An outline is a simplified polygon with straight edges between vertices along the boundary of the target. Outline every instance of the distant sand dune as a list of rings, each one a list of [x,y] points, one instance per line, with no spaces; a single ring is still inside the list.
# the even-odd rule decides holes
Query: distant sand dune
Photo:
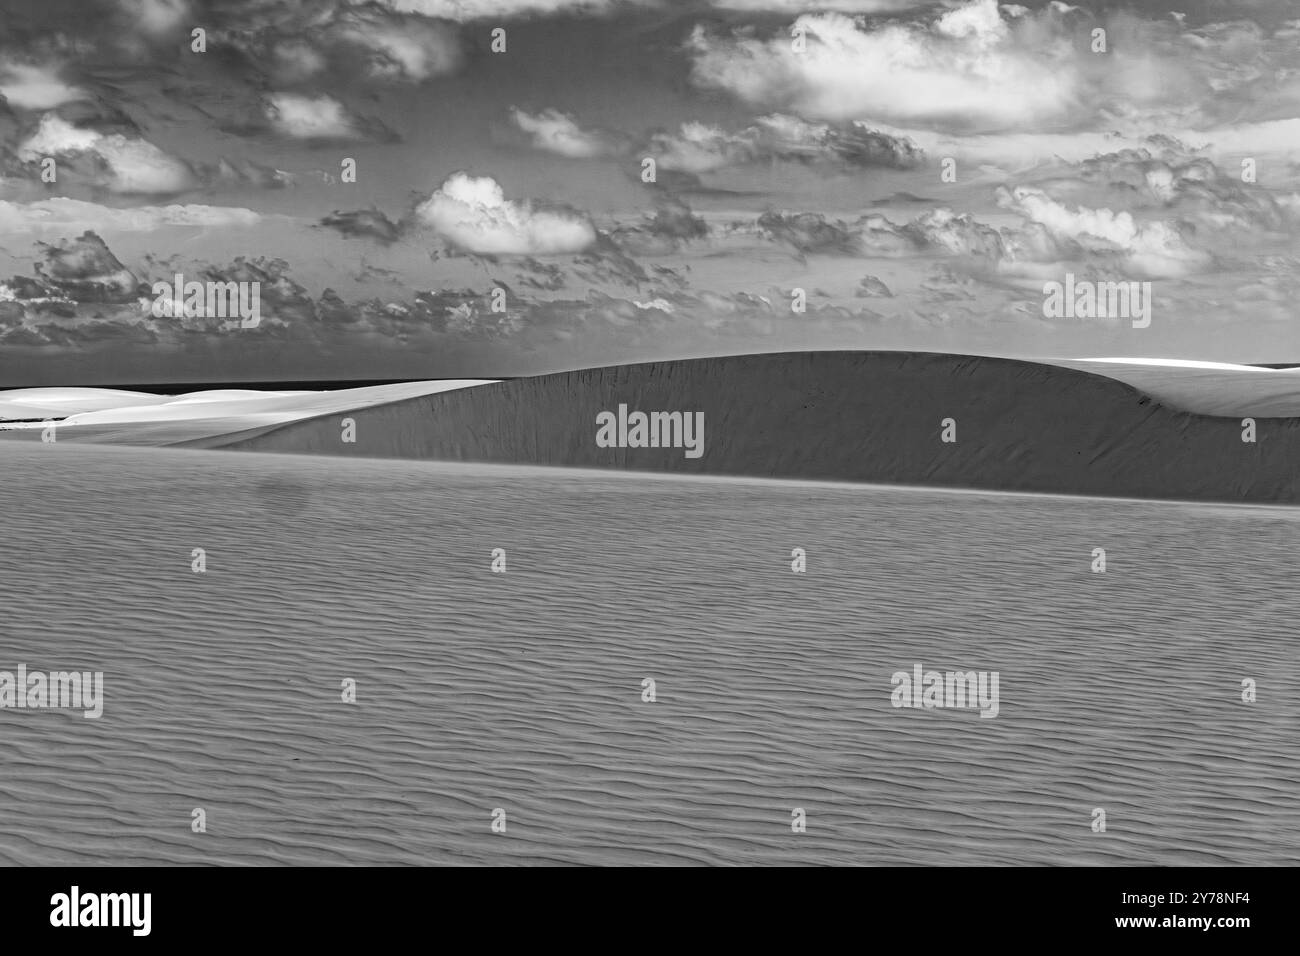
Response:
[[[1300,369],[1269,369],[1220,363],[1172,363],[1125,359],[1088,359],[1084,360],[1054,360],[1054,364],[1109,377],[1126,383],[1151,396],[1170,408],[1207,415],[1234,417],[1300,417]]]
[[[96,389],[26,389],[0,394],[0,418],[60,414],[58,441],[150,445],[626,469],[701,474],[893,483],[1076,494],[1292,503],[1300,494],[1294,474],[1300,455],[1300,372],[1216,363],[1117,358],[1037,361],[910,352],[803,352],[672,361],[572,371],[504,382],[479,380],[429,381],[311,392],[267,392],[233,389],[164,396]],[[596,414],[624,404],[631,410],[705,413],[705,454],[697,459],[669,449],[603,449],[595,441]],[[3,439],[37,440],[40,422],[0,427]],[[941,421],[957,421],[957,442],[940,442]],[[1243,442],[1241,419],[1256,418],[1256,443]],[[342,442],[342,419],[357,422],[355,443]]]
[[[242,389],[217,389],[171,396],[90,388],[24,389],[0,394],[0,419],[55,419],[58,424],[58,440],[114,444],[159,445],[199,442],[250,429],[273,426],[313,416],[355,409],[450,389],[475,386],[491,380],[430,380],[321,391],[265,391]],[[0,432],[8,438],[35,437],[41,425],[28,422],[16,431]]]
[[[1240,419],[1200,415],[1166,407],[1129,384],[1074,368],[1008,359],[905,352],[809,352],[685,360],[584,370],[509,381],[394,402],[349,412],[356,423],[356,443],[343,443],[339,415],[322,416],[250,433],[212,437],[204,446],[259,451],[471,461],[932,485],[1076,494],[1291,503],[1300,498],[1300,419],[1259,418],[1256,443],[1243,443]],[[634,410],[704,411],[705,454],[693,460],[677,449],[599,448],[595,441],[596,415],[622,403]],[[942,420],[956,420],[957,442],[940,441]]]

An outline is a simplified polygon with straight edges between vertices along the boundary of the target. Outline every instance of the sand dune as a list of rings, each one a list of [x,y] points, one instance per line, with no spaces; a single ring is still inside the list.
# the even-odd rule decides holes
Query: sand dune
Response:
[[[1300,368],[1274,369],[1223,363],[1158,361],[1147,359],[1098,358],[1081,360],[1052,360],[1055,364],[1109,377],[1133,386],[1171,408],[1205,415],[1233,417],[1300,417]]]
[[[6,447],[0,576],[6,583],[4,666],[103,670],[103,718],[56,711],[1,710],[0,864],[432,864],[437,863],[1294,865],[1300,855],[1300,764],[1295,760],[1300,664],[1289,624],[1300,610],[1291,594],[1295,509],[1033,497],[624,473],[29,443]],[[894,709],[889,675],[914,664],[1001,672],[1000,714]],[[508,549],[509,573],[491,574],[489,549]],[[790,573],[790,548],[807,548],[808,573]],[[1240,678],[1259,679],[1259,701],[1242,703]],[[1110,552],[1108,573],[1089,571],[1094,546]],[[357,704],[340,701],[340,679],[357,679]],[[808,832],[791,833],[791,808],[806,808]],[[207,549],[207,573],[191,573],[192,547]],[[508,834],[489,830],[496,807],[509,813]],[[208,832],[191,832],[193,808],[206,809]],[[1107,810],[1108,833],[1091,832],[1095,807]],[[657,680],[657,701],[641,701],[643,678]]]
[[[70,387],[13,388],[0,393],[0,421],[43,419],[60,419],[83,412],[155,404],[165,397],[147,393],[104,388]]]
[[[167,397],[97,389],[26,389],[0,395],[0,414],[28,418],[58,413],[60,441],[217,447],[249,450],[635,469],[724,475],[941,485],[1016,491],[1294,503],[1300,495],[1294,465],[1300,452],[1300,372],[1207,362],[1118,358],[1043,361],[903,352],[827,352],[724,357],[583,370],[505,382],[478,380],[416,382],[329,391],[264,392],[228,388]],[[692,459],[678,449],[598,448],[596,414],[625,404],[630,410],[704,413],[704,454]],[[29,422],[0,429],[2,437],[36,439],[41,425]],[[357,422],[356,442],[344,442],[340,423],[345,415]],[[1257,418],[1255,443],[1241,441],[1243,417]],[[941,442],[941,421],[956,420],[956,443]]]
[[[324,391],[265,391],[242,389],[217,389],[171,396],[100,389],[24,389],[16,399],[12,393],[0,393],[0,418],[58,418],[58,440],[147,445],[198,442],[249,429],[278,425],[304,418],[367,407],[371,405],[482,384],[492,380],[433,380]],[[29,422],[19,426],[10,425],[11,437],[23,437],[12,432],[39,432],[42,424]],[[41,414],[30,414],[39,407]]]
[[[1288,418],[1259,418],[1256,443],[1243,442],[1240,419],[1208,416],[1167,407],[1141,391],[1109,377],[1069,367],[996,358],[897,352],[829,352],[740,356],[601,368],[521,379],[403,400],[356,410],[356,443],[342,442],[339,417],[323,416],[251,433],[218,437],[208,444],[243,450],[615,468],[693,473],[900,483],[1094,495],[1278,502],[1300,501],[1300,421]],[[702,411],[705,419],[705,454],[692,459],[676,448],[598,448],[595,438],[597,414],[622,404],[633,410]],[[956,422],[956,443],[941,442],[942,421]]]

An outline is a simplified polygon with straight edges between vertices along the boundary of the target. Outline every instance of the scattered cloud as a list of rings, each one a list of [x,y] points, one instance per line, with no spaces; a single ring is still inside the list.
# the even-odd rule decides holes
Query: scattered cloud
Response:
[[[186,162],[169,154],[146,140],[117,133],[104,134],[89,128],[79,128],[52,113],[46,113],[36,131],[18,147],[17,154],[22,161],[36,163],[47,157],[89,157],[94,161],[88,175],[94,182],[115,193],[132,194],[174,194],[194,188],[197,183],[195,172]]]
[[[754,124],[734,133],[698,122],[685,122],[677,132],[652,134],[647,150],[663,168],[696,174],[707,173],[725,168],[778,160],[812,164],[829,163],[849,168],[914,168],[923,162],[923,152],[907,138],[884,133],[857,122],[830,125],[809,123],[789,115],[774,114],[758,118]]]
[[[64,81],[60,75],[60,67],[50,64],[29,64],[18,62],[0,63],[0,95],[13,107],[24,110],[48,110],[70,102],[86,99],[88,95],[85,91]]]
[[[553,109],[547,109],[535,115],[513,107],[510,112],[511,121],[520,130],[528,135],[533,148],[571,158],[594,158],[615,155],[621,151],[622,147],[614,135],[580,128],[573,117]]]
[[[113,255],[101,237],[88,230],[77,238],[62,241],[56,244],[40,244],[43,260],[36,263],[35,270],[40,278],[65,296],[79,302],[120,303],[134,301],[137,294],[138,279]]]
[[[375,138],[376,126],[357,117],[336,99],[328,95],[311,96],[283,92],[268,95],[264,103],[264,113],[274,131],[294,139],[314,141],[342,141]]]
[[[798,14],[806,12],[810,7],[820,10],[851,14],[895,13],[913,8],[931,5],[933,0],[817,0],[813,3],[806,0],[712,0],[712,5],[719,9],[758,13],[777,13]]]
[[[383,7],[401,13],[412,13],[427,17],[460,22],[489,18],[505,19],[514,17],[547,15],[561,13],[604,13],[616,8],[617,0],[379,0]],[[359,6],[369,0],[346,0]]]
[[[1148,276],[1179,276],[1206,267],[1211,257],[1188,244],[1186,230],[1176,223],[1164,220],[1140,220],[1128,211],[1115,212],[1108,208],[1072,207],[1051,199],[1043,190],[1025,186],[1001,188],[998,195],[1000,205],[1042,225],[1056,241],[1072,244],[1086,253],[1122,253],[1134,269]]]
[[[343,212],[336,211],[322,219],[319,224],[337,231],[345,236],[353,238],[372,238],[383,244],[390,244],[398,240],[401,234],[401,227],[392,221],[381,211],[372,209]]]
[[[1077,101],[1085,81],[1069,35],[1040,26],[1047,18],[1063,16],[1050,10],[1038,16],[1004,20],[994,0],[974,0],[926,23],[898,22],[867,23],[840,13],[809,13],[796,18],[790,30],[806,39],[806,48],[798,50],[790,33],[782,32],[765,41],[743,31],[723,38],[697,26],[687,44],[694,58],[693,79],[700,86],[728,90],[750,104],[791,110],[806,118],[952,125],[996,128],[1055,121],[1067,116]]]
[[[480,255],[502,255],[537,256],[578,253],[593,245],[596,240],[596,230],[585,217],[566,209],[538,209],[530,203],[506,200],[501,186],[491,177],[474,177],[460,171],[450,176],[416,211],[417,219],[432,228],[454,248]]]
[[[170,226],[215,228],[255,226],[264,219],[263,215],[246,208],[197,205],[136,206],[124,208],[110,207],[91,202],[60,197],[27,203],[19,203],[0,200],[0,234],[19,234],[46,230],[66,233],[83,230],[130,232],[147,232]]]
[[[685,202],[674,196],[660,196],[657,201],[655,214],[644,217],[644,221],[635,225],[618,227],[611,232],[610,237],[615,244],[630,255],[652,256],[669,254],[680,249],[683,243],[708,238],[709,228],[703,219],[695,214]]]
[[[150,37],[164,37],[174,33],[193,21],[193,13],[188,0],[117,0],[118,7],[134,28],[141,30]]]
[[[376,9],[361,8],[340,12],[322,37],[328,45],[349,48],[360,57],[363,74],[371,79],[388,82],[419,82],[455,72],[461,65],[463,59],[456,31],[445,23],[428,21],[419,17],[386,15]],[[311,48],[301,46],[301,40],[295,39],[296,45],[287,49],[300,51],[296,58],[290,52],[289,61],[301,68],[311,66]]]

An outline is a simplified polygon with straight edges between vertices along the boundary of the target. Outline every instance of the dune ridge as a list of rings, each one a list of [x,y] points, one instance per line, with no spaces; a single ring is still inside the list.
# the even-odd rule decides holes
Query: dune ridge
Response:
[[[489,380],[431,380],[326,390],[268,391],[232,388],[164,395],[86,388],[23,389],[0,394],[0,437],[20,440],[39,436],[47,418],[55,419],[61,439],[101,444],[165,445],[219,441],[231,433],[260,429],[297,420],[456,388],[473,387]],[[22,420],[5,424],[5,418]]]
[[[355,443],[343,442],[340,415],[319,416],[257,431],[214,437],[202,445],[235,450],[609,468],[760,477],[801,478],[1110,496],[1293,503],[1300,499],[1300,419],[1259,418],[1256,443],[1243,442],[1241,419],[1202,415],[1170,408],[1128,384],[1075,368],[1013,359],[914,352],[800,352],[737,356],[604,367],[512,380],[381,404],[347,413],[356,423]],[[596,415],[621,404],[633,410],[702,411],[705,422],[705,454],[690,459],[679,449],[597,447]],[[942,421],[955,420],[956,442],[941,442]]]
[[[1123,382],[1154,398],[1167,407],[1210,416],[1287,418],[1300,416],[1300,370],[1292,368],[1276,369],[1207,362],[1105,358],[1076,359],[1053,359],[1052,364],[1101,375]]]

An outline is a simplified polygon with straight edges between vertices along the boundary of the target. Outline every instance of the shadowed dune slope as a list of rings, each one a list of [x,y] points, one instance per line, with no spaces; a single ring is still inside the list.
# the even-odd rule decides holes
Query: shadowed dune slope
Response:
[[[591,369],[515,380],[379,405],[347,413],[356,423],[354,444],[342,442],[342,415],[323,416],[204,444],[259,451],[615,468],[673,472],[916,484],[1095,495],[1280,502],[1300,501],[1300,419],[1258,419],[1257,443],[1243,442],[1241,421],[1172,410],[1122,382],[1074,369],[1010,359],[907,352],[804,352],[685,360]],[[597,415],[622,403],[630,410],[704,412],[704,455],[688,459],[680,448],[599,448],[595,441]],[[956,419],[956,443],[941,442],[942,419]]]

